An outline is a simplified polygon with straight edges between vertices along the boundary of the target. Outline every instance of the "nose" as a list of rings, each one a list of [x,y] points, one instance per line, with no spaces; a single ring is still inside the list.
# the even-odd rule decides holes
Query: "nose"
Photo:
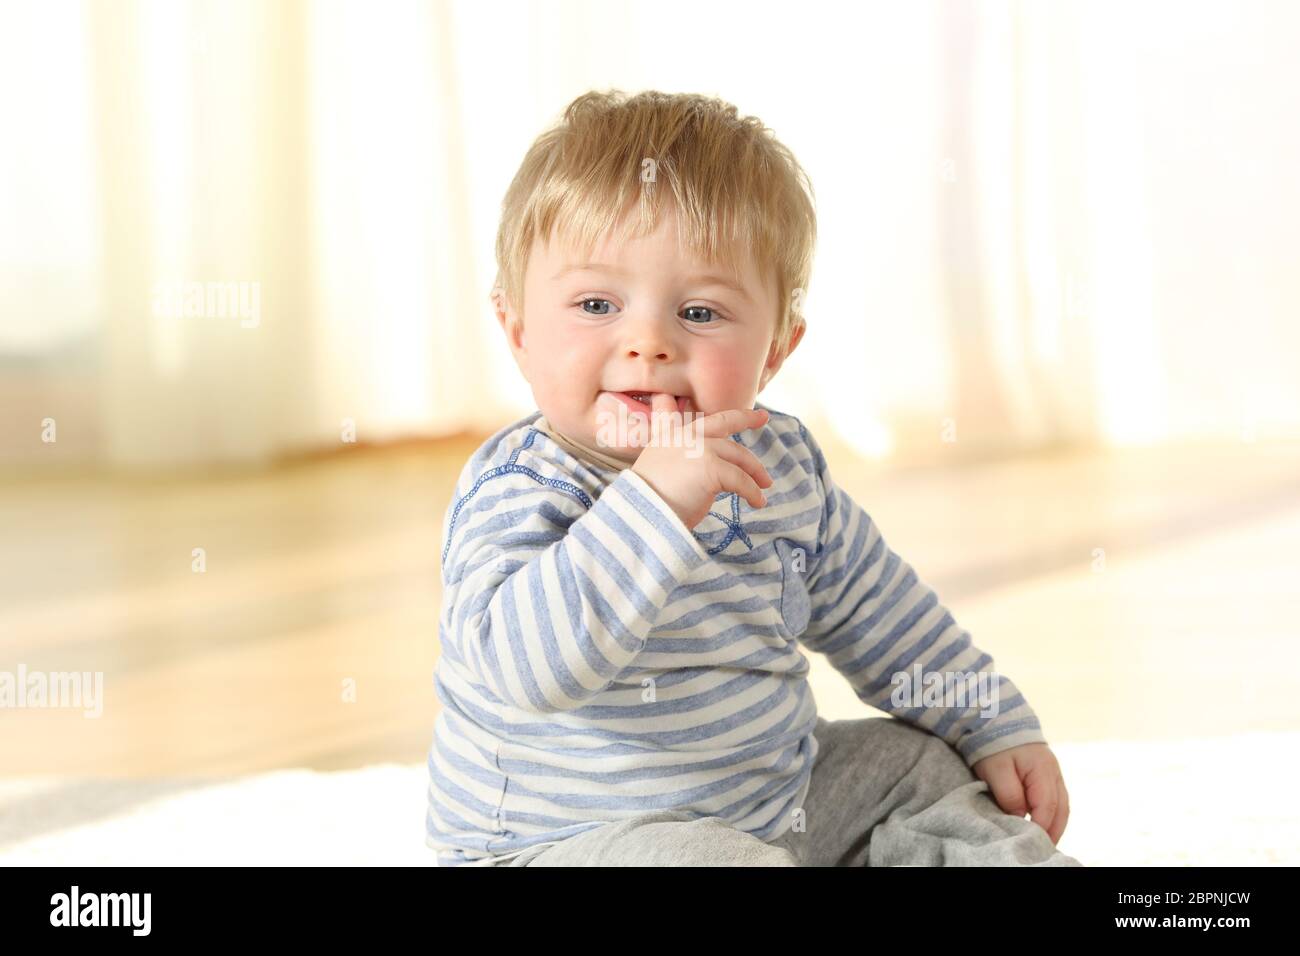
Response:
[[[669,333],[665,325],[658,317],[651,315],[627,325],[627,340],[625,344],[625,355],[630,358],[644,358],[657,362],[666,362],[674,360],[675,348],[671,342]]]

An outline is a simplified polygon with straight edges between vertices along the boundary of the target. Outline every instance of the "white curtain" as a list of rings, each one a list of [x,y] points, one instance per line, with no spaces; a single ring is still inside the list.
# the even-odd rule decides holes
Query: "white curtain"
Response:
[[[298,449],[499,427],[533,408],[488,307],[499,200],[530,141],[578,94],[593,87],[715,93],[762,117],[807,166],[817,191],[821,232],[802,346],[762,397],[872,455],[930,455],[946,441],[978,453],[1074,442],[1123,443],[1300,436],[1300,327],[1296,323],[1300,144],[1294,52],[1300,9],[1287,3],[738,3],[208,2],[57,2],[0,6],[0,326],[0,455],[6,463],[64,459],[128,468],[261,461]],[[245,311],[185,313],[193,291],[233,290]],[[46,419],[58,421],[58,445],[40,440]]]

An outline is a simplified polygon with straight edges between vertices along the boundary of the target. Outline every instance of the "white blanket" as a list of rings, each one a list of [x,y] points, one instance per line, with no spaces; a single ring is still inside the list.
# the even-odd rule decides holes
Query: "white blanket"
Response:
[[[377,765],[349,772],[281,771],[222,781],[12,779],[0,784],[0,865],[434,865],[433,853],[423,845],[426,771],[422,764]],[[1259,733],[1180,741],[1053,743],[1071,794],[1071,819],[1058,847],[1087,865],[1300,865],[1300,765],[1300,733]]]

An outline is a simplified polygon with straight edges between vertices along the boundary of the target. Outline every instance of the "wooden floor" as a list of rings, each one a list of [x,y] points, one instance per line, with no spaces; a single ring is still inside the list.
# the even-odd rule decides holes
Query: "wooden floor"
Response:
[[[342,769],[383,761],[421,761],[437,708],[430,680],[436,656],[441,524],[456,475],[478,440],[465,439],[425,446],[355,452],[254,474],[183,480],[69,479],[11,482],[0,487],[0,670],[104,672],[103,716],[88,719],[74,709],[0,709],[0,774],[224,775],[287,767]],[[1050,740],[1158,738],[1300,728],[1300,701],[1294,692],[1300,633],[1300,442],[1047,457],[955,469],[889,472],[832,453],[832,473],[875,518],[890,544],[911,562],[1039,711]],[[830,719],[871,714],[822,658],[811,654],[819,709]],[[204,548],[206,571],[192,571],[194,548]]]

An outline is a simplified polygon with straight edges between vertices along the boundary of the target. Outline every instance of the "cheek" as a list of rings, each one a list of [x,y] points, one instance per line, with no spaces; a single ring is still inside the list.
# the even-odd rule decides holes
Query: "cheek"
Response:
[[[697,350],[692,356],[691,363],[697,390],[702,399],[715,406],[730,405],[742,400],[756,387],[761,368],[761,357],[750,350],[733,342],[728,344],[719,343]]]
[[[542,384],[547,394],[554,397],[562,404],[582,401],[593,397],[600,381],[601,353],[598,344],[589,336],[583,336],[565,328],[562,322],[547,327],[545,335],[539,337],[538,347],[533,350],[532,360],[537,381]]]

